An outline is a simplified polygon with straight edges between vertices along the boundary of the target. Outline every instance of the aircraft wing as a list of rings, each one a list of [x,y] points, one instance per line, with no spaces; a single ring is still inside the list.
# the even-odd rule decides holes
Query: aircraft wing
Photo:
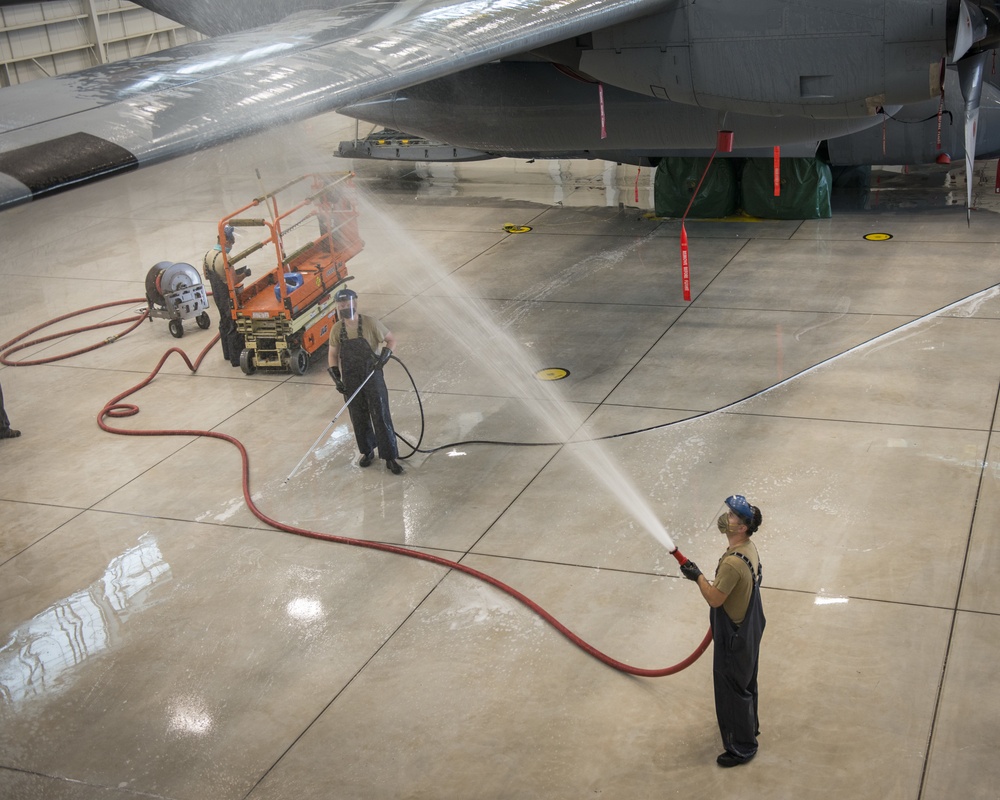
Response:
[[[374,96],[563,40],[664,9],[678,0],[364,0],[332,10],[302,12],[272,25],[206,40],[74,73],[0,89],[0,210],[85,182],[165,160],[325,112]]]

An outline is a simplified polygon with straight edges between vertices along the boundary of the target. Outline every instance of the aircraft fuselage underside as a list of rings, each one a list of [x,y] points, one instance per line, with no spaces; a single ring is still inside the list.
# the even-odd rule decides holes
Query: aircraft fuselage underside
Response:
[[[599,152],[635,152],[652,158],[668,155],[712,153],[719,129],[733,130],[737,155],[768,155],[775,145],[788,145],[787,155],[813,156],[820,140],[860,131],[879,122],[878,116],[853,119],[780,118],[721,112],[652,98],[611,86],[600,87],[543,62],[497,62],[342,108],[343,114],[392,129],[499,156],[514,155],[600,157]]]

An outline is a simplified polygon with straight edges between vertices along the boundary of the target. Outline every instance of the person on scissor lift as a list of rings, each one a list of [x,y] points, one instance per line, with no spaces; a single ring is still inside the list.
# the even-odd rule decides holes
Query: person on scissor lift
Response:
[[[240,358],[244,345],[244,337],[236,331],[236,323],[231,314],[232,305],[225,273],[225,261],[223,247],[227,255],[235,242],[234,227],[227,224],[224,228],[225,244],[219,242],[205,254],[203,262],[203,274],[210,284],[214,301],[220,313],[219,329],[221,345],[224,357],[233,366],[240,366]],[[250,275],[250,270],[244,267],[235,271],[237,284]]]

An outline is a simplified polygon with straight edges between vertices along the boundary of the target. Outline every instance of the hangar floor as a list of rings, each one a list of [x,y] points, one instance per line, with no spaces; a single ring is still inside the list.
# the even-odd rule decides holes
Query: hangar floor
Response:
[[[288,477],[341,405],[321,362],[301,376],[234,370],[214,348],[194,375],[177,355],[132,399],[142,410],[113,424],[176,434],[117,437],[96,425],[105,403],[147,377],[170,346],[196,357],[216,332],[192,324],[179,341],[156,319],[107,346],[47,364],[0,368],[8,415],[24,436],[0,445],[0,796],[22,800],[362,798],[783,798],[901,800],[997,797],[995,668],[1000,638],[1000,484],[997,400],[1000,389],[1000,238],[989,162],[970,228],[944,170],[909,176],[884,172],[863,206],[820,221],[689,221],[693,302],[681,300],[678,221],[652,219],[649,171],[587,163],[490,163],[429,167],[356,162],[366,248],[351,264],[363,308],[386,321],[417,387],[426,424],[420,448],[398,478],[377,464],[361,470],[346,414],[292,478]],[[114,300],[143,298],[146,270],[161,260],[200,262],[220,218],[260,192],[255,167],[269,186],[305,171],[351,167],[329,155],[354,126],[334,117],[135,173],[0,214],[5,284],[0,341],[57,316]],[[653,670],[683,661],[704,638],[709,610],[657,537],[657,524],[710,575],[725,543],[712,524],[728,494],[745,493],[765,514],[759,534],[767,625],[760,667],[761,729],[759,757],[739,770],[719,769],[710,652],[676,675],[649,679],[619,672],[584,652],[514,597],[454,567],[276,530],[251,514],[243,496],[238,449],[199,430],[238,436],[248,451],[251,498],[264,515],[304,530],[402,546],[480,570],[525,594],[597,649],[624,663]],[[397,432],[414,444],[421,433],[421,406],[405,371],[393,361],[386,369]],[[104,328],[44,342],[10,356],[17,361],[59,355],[109,336]],[[67,320],[52,330],[134,315],[139,301]],[[566,369],[560,382],[521,381],[518,368]],[[466,444],[470,439],[543,445]]]

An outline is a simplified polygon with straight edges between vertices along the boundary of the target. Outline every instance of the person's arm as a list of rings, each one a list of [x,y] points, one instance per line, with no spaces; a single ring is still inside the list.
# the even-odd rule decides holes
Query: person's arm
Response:
[[[383,346],[377,356],[374,369],[381,370],[392,356],[393,350],[396,345],[396,340],[392,333],[382,325],[379,329],[379,333],[382,337]]]
[[[682,575],[689,580],[696,582],[703,597],[713,609],[722,606],[729,594],[718,589],[703,574],[695,562],[688,559],[681,566]],[[717,572],[717,581],[719,576]]]
[[[728,596],[728,594],[721,591],[714,587],[710,581],[702,574],[698,576],[697,583],[702,595],[711,608],[717,608],[723,605]]]
[[[345,396],[347,395],[346,388],[342,378],[339,360],[339,339],[334,339],[332,334],[328,341],[328,372],[333,380],[338,391]]]

